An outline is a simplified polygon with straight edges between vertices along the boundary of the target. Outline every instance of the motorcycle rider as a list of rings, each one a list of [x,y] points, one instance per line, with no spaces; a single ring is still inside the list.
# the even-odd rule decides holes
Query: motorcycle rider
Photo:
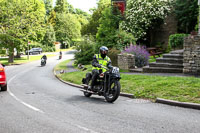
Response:
[[[60,50],[59,55],[59,59],[63,58],[62,57],[62,52]]]
[[[109,69],[112,68],[111,61],[109,57],[107,56],[108,52],[108,48],[105,46],[101,46],[99,50],[99,54],[95,54],[93,58],[92,65],[93,66],[92,71],[92,75],[91,90],[95,89],[94,88],[94,87],[96,80],[100,73],[99,71],[101,68],[103,73],[104,72],[107,70],[101,66],[103,66],[109,68]]]
[[[44,64],[46,65],[47,56],[44,54],[41,58],[41,60],[44,59]]]

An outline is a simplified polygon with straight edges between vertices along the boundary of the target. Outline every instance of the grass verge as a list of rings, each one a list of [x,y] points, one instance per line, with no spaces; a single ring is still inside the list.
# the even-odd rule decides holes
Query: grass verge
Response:
[[[129,75],[125,74],[121,74],[122,79],[120,80],[121,86],[121,90],[122,92],[134,94],[135,98],[143,98],[155,100],[157,97],[166,99],[179,101],[181,102],[185,102],[200,103],[200,78],[190,77],[179,77],[163,76],[159,76],[139,75]],[[89,69],[85,71],[83,71],[73,72],[61,74],[57,76],[64,80],[70,82],[77,84],[82,84],[81,82],[87,72],[91,72],[91,66],[85,66]]]
[[[23,56],[20,58],[14,58],[14,62],[12,63],[8,63],[8,57],[6,58],[0,58],[0,63],[2,64],[9,65],[16,64],[20,64],[29,62],[37,60],[40,60],[43,55],[43,54],[39,55],[30,55],[29,57],[29,61],[27,57],[28,56]],[[46,54],[48,60],[48,57],[51,57],[56,56],[56,55],[52,53],[53,54]]]
[[[67,67],[66,64],[70,62],[72,60],[66,60],[56,65],[54,69],[56,71],[64,70],[68,68]]]

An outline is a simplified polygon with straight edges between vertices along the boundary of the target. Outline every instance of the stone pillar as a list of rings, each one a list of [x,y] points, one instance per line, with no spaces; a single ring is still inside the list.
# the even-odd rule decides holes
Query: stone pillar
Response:
[[[194,35],[196,36],[191,35],[187,37],[185,37],[184,42],[184,47],[183,60],[183,64],[184,68],[183,69],[183,73],[188,74],[196,75],[200,75],[200,36]]]
[[[118,65],[120,69],[122,69],[127,70],[135,68],[135,59],[134,55],[130,54],[118,54]]]

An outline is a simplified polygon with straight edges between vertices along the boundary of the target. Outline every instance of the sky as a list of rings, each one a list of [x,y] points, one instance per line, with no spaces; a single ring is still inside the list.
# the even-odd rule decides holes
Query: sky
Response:
[[[74,8],[78,8],[88,13],[90,13],[89,10],[91,8],[97,7],[97,4],[96,4],[98,0],[67,0],[69,4],[70,3]],[[56,2],[56,0],[54,0],[52,1]]]

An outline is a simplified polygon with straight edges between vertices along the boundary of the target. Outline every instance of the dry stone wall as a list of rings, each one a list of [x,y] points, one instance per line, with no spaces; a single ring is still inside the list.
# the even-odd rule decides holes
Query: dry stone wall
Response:
[[[184,70],[183,68],[183,73],[188,74],[196,75],[200,75],[200,36],[196,35],[195,36],[191,35],[187,37],[184,40],[184,49],[183,58],[184,58],[183,62]]]
[[[122,69],[127,70],[135,68],[135,59],[134,55],[130,54],[118,54],[118,65],[120,69]]]

